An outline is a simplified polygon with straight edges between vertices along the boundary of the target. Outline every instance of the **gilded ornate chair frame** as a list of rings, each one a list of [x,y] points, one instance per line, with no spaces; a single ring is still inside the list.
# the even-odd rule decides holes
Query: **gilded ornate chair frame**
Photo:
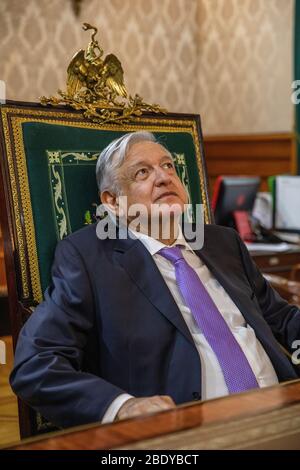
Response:
[[[154,132],[183,132],[191,134],[194,145],[201,190],[201,197],[204,207],[204,217],[205,223],[211,223],[212,217],[209,201],[203,143],[200,120],[200,116],[191,114],[143,114],[127,124],[118,125],[112,124],[99,125],[88,121],[82,117],[81,113],[62,106],[56,107],[45,107],[36,103],[14,102],[10,101],[1,106],[1,135],[0,176],[2,183],[0,187],[0,219],[5,249],[5,258],[11,323],[14,347],[20,330],[34,308],[42,299],[42,292],[38,274],[37,253],[35,242],[34,227],[26,166],[26,159],[22,131],[22,124],[28,122],[42,122],[84,128],[104,130],[120,130],[128,132],[141,129],[147,129]],[[20,428],[21,437],[27,437],[47,430],[47,426],[37,421],[36,414],[25,404],[19,401]]]

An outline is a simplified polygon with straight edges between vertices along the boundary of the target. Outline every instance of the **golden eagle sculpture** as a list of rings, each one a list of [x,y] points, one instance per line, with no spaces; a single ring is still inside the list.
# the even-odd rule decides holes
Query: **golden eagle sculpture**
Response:
[[[166,111],[155,104],[151,105],[144,102],[142,98],[137,94],[133,97],[128,94],[124,82],[124,72],[120,60],[113,54],[109,54],[103,57],[104,52],[95,37],[98,30],[93,26],[87,23],[83,23],[83,30],[93,30],[89,44],[85,50],[82,49],[75,54],[70,63],[67,69],[67,76],[66,91],[58,90],[59,97],[52,96],[51,98],[41,97],[41,103],[45,105],[49,104],[53,105],[66,104],[78,110],[82,110],[85,117],[97,123],[116,122],[123,123],[129,121],[133,116],[140,115],[145,111],[149,111],[157,113]]]

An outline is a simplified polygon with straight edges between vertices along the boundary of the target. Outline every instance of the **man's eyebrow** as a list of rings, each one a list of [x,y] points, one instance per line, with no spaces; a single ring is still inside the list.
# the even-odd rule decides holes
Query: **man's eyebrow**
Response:
[[[128,166],[128,170],[133,170],[138,167],[142,166],[146,166],[148,167],[150,166],[149,163],[144,160],[141,160],[141,161],[134,163]]]
[[[162,160],[166,158],[171,159],[169,160],[173,161],[173,158],[171,154],[166,153],[166,154],[161,157],[161,161]]]
[[[144,160],[141,160],[128,166],[128,170],[133,170],[138,167],[143,166],[149,167],[152,165],[148,162]],[[173,162],[173,159],[171,155],[167,154],[165,154],[160,158],[160,162],[166,159],[168,159]]]

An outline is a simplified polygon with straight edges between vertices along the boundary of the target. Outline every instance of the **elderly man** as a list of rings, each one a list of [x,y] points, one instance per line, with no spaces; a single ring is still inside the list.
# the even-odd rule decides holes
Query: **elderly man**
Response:
[[[294,306],[289,306],[267,283],[252,261],[245,247],[234,230],[213,225],[204,226],[204,246],[198,250],[191,248],[178,225],[174,224],[167,237],[163,233],[164,217],[168,215],[170,221],[176,221],[187,201],[187,194],[176,173],[170,153],[148,132],[129,133],[111,143],[100,155],[97,165],[97,180],[102,201],[118,222],[121,216],[130,224],[131,219],[121,203],[126,195],[128,209],[138,202],[144,209],[141,225],[136,230],[126,229],[135,236],[100,239],[97,235],[97,225],[87,226],[58,243],[52,271],[52,282],[45,294],[45,301],[39,305],[21,332],[16,352],[15,367],[11,376],[11,385],[19,396],[52,422],[63,427],[97,421],[106,422],[170,408],[184,402],[218,397],[297,378],[292,362],[283,354],[278,342],[291,351],[294,340],[300,339],[300,311]],[[155,207],[162,208],[162,216],[151,217]],[[153,219],[158,225],[157,236],[153,236]]]

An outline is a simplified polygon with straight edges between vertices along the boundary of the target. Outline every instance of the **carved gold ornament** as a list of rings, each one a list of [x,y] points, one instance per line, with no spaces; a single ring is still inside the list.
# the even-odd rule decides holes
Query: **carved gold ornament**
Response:
[[[103,57],[104,52],[95,37],[98,30],[93,26],[87,23],[83,23],[83,30],[93,30],[91,40],[85,50],[82,49],[75,54],[70,63],[67,70],[67,91],[58,90],[58,96],[52,96],[48,98],[44,96],[40,98],[41,104],[45,105],[49,104],[55,106],[61,104],[66,104],[77,110],[82,110],[84,117],[94,122],[101,123],[114,122],[122,124],[131,120],[134,116],[138,116],[145,112],[166,113],[166,110],[161,108],[156,104],[151,105],[144,102],[142,97],[137,94],[131,96],[127,91],[124,82],[124,73],[120,60],[113,54],[109,54]]]

